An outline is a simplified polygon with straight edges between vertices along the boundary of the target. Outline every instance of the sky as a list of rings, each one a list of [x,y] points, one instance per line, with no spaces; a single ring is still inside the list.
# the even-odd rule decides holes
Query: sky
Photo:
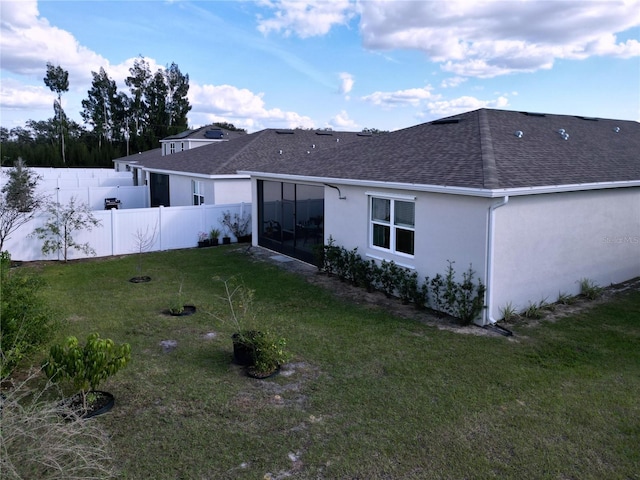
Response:
[[[91,86],[92,74],[102,67],[123,92],[130,93],[124,82],[135,59],[143,55],[154,71],[175,62],[189,78],[190,129],[217,122],[228,122],[252,132],[267,128],[324,128],[357,131],[367,128],[391,131],[478,108],[490,108],[640,121],[640,0],[338,0],[328,1],[278,0],[242,1],[184,0],[108,1],[0,0],[0,126],[11,129],[28,121],[52,118],[54,95],[43,83],[48,61],[69,71],[69,91],[63,94],[62,104],[66,114],[82,125],[81,104]]]

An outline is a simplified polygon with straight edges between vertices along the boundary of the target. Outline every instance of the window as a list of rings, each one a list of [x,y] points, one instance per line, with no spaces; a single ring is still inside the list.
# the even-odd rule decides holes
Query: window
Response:
[[[371,216],[371,242],[373,247],[389,250],[392,252],[410,255],[414,255],[415,229],[415,203],[411,201],[400,200],[395,198],[382,198],[371,196],[370,206]]]
[[[171,154],[175,153],[175,143],[171,142],[170,145],[170,152]]]
[[[199,205],[204,204],[204,186],[203,182],[192,180],[193,201],[193,205]]]

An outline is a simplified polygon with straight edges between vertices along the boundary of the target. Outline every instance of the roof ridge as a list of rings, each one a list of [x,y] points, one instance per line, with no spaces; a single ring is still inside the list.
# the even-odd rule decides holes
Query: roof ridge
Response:
[[[259,137],[263,135],[267,130],[265,129],[254,133],[254,134],[249,134],[241,138],[250,138],[251,140],[247,142],[231,155],[229,157],[226,161],[219,165],[222,168],[229,166],[238,156],[242,152],[248,148],[252,144],[257,141]],[[251,136],[255,134],[255,137],[251,138]],[[239,140],[238,138],[234,140]]]
[[[479,119],[479,128],[482,164],[483,178],[483,187],[489,189],[494,189],[499,187],[498,175],[496,161],[494,152],[490,126],[487,117],[487,113],[485,109],[481,109],[478,111]]]

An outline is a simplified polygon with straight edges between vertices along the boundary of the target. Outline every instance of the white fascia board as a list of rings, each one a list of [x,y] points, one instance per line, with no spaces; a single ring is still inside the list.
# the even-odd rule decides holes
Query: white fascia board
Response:
[[[552,193],[633,187],[640,187],[640,180],[609,182],[596,182],[592,183],[526,187],[498,189],[485,189],[450,186],[418,184],[412,184],[393,182],[369,181],[350,179],[341,179],[325,177],[315,177],[285,174],[273,174],[262,172],[242,171],[238,173],[261,179],[266,179],[307,183],[316,183],[358,186],[370,188],[383,188],[424,192],[463,195],[490,198],[497,198],[507,196],[519,196]]]
[[[251,177],[249,175],[241,174],[222,174],[218,175],[195,173],[184,171],[157,169],[147,167],[143,167],[142,170],[147,172],[178,176],[194,177],[198,178],[211,179],[248,179]]]

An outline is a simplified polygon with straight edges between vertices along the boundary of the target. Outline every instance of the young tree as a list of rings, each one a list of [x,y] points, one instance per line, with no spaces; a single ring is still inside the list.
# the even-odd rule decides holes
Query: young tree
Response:
[[[64,123],[65,117],[61,102],[61,96],[62,92],[67,92],[69,89],[68,72],[61,67],[52,65],[50,62],[47,62],[47,73],[43,80],[46,86],[50,88],[51,91],[57,93],[58,97],[56,101],[54,101],[54,111],[59,121],[59,126],[61,145],[62,160],[64,165],[66,163],[64,139]]]
[[[84,230],[90,231],[95,227],[100,226],[101,222],[95,218],[86,203],[76,203],[76,198],[72,197],[67,205],[62,205],[55,201],[46,206],[49,217],[44,226],[36,228],[33,233],[38,238],[44,241],[42,248],[43,254],[62,253],[64,261],[68,260],[68,250],[77,250],[89,255],[95,255],[95,250],[87,243],[79,243],[74,240],[73,236],[76,232]]]
[[[21,226],[25,224],[31,220],[42,204],[42,197],[36,194],[35,190],[39,181],[40,177],[27,167],[22,159],[18,158],[13,167],[8,173],[9,178],[6,184],[2,188],[0,194],[0,252],[3,251],[5,241],[9,239],[11,234]]]

